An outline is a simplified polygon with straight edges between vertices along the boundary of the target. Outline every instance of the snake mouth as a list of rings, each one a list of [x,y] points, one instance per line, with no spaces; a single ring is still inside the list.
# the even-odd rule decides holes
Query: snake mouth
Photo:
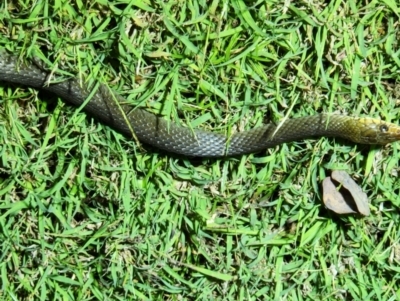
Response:
[[[390,134],[389,137],[391,139],[387,139],[391,141],[386,142],[388,143],[398,141],[400,140],[400,127],[398,127],[392,131],[394,132]]]
[[[392,142],[399,141],[400,139],[400,126],[394,124],[381,122],[381,123],[378,128],[379,128],[379,132],[377,135],[378,144],[384,145]]]

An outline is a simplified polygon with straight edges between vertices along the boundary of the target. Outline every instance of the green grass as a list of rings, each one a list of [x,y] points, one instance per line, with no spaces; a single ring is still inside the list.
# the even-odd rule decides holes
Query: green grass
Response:
[[[188,159],[143,146],[90,119],[82,112],[49,95],[26,88],[0,83],[0,295],[2,300],[382,300],[400,300],[400,239],[399,220],[400,192],[398,143],[382,147],[368,147],[337,139],[324,138],[290,143],[257,154],[224,159]],[[400,62],[399,7],[394,0],[362,2],[352,1],[207,1],[201,0],[179,1],[102,1],[47,1],[18,0],[0,4],[0,48],[19,54],[25,61],[37,57],[62,80],[72,75],[107,83],[133,103],[184,125],[228,133],[249,129],[268,121],[323,112],[340,112],[358,116],[371,116],[398,123],[400,119],[398,82]],[[333,169],[345,169],[359,183],[370,199],[371,217],[334,216],[321,203],[321,181]]]

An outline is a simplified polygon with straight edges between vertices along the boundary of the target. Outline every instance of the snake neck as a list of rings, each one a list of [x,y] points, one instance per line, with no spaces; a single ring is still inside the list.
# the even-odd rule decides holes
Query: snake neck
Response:
[[[230,140],[229,147],[227,148],[226,155],[237,155],[238,151],[242,153],[250,153],[273,147],[283,143],[290,142],[307,138],[326,137],[338,137],[353,140],[354,136],[358,136],[358,129],[353,124],[354,118],[348,116],[324,114],[316,114],[316,115],[297,118],[292,119],[288,119],[277,124],[267,124],[249,131],[233,134]]]
[[[272,132],[270,129],[269,140],[275,143],[281,143],[288,142],[300,139],[325,136],[328,137],[334,137],[332,136],[348,139],[357,134],[357,130],[353,125],[354,118],[345,115],[323,114],[315,114],[317,115],[308,116],[286,120],[275,126]]]

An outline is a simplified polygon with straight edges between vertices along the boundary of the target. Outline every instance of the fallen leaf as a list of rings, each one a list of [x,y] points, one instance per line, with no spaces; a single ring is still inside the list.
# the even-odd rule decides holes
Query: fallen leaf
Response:
[[[323,181],[323,202],[327,208],[339,214],[357,213],[357,212],[367,217],[370,213],[367,196],[352,178],[344,171],[333,171],[330,177],[325,178]]]

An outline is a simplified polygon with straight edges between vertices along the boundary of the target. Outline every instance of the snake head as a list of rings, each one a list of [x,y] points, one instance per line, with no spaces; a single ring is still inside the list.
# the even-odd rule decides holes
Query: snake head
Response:
[[[357,122],[357,126],[359,131],[357,142],[365,144],[375,144],[384,145],[396,141],[400,140],[400,126],[392,123],[382,121],[378,119],[368,118],[359,118]]]

